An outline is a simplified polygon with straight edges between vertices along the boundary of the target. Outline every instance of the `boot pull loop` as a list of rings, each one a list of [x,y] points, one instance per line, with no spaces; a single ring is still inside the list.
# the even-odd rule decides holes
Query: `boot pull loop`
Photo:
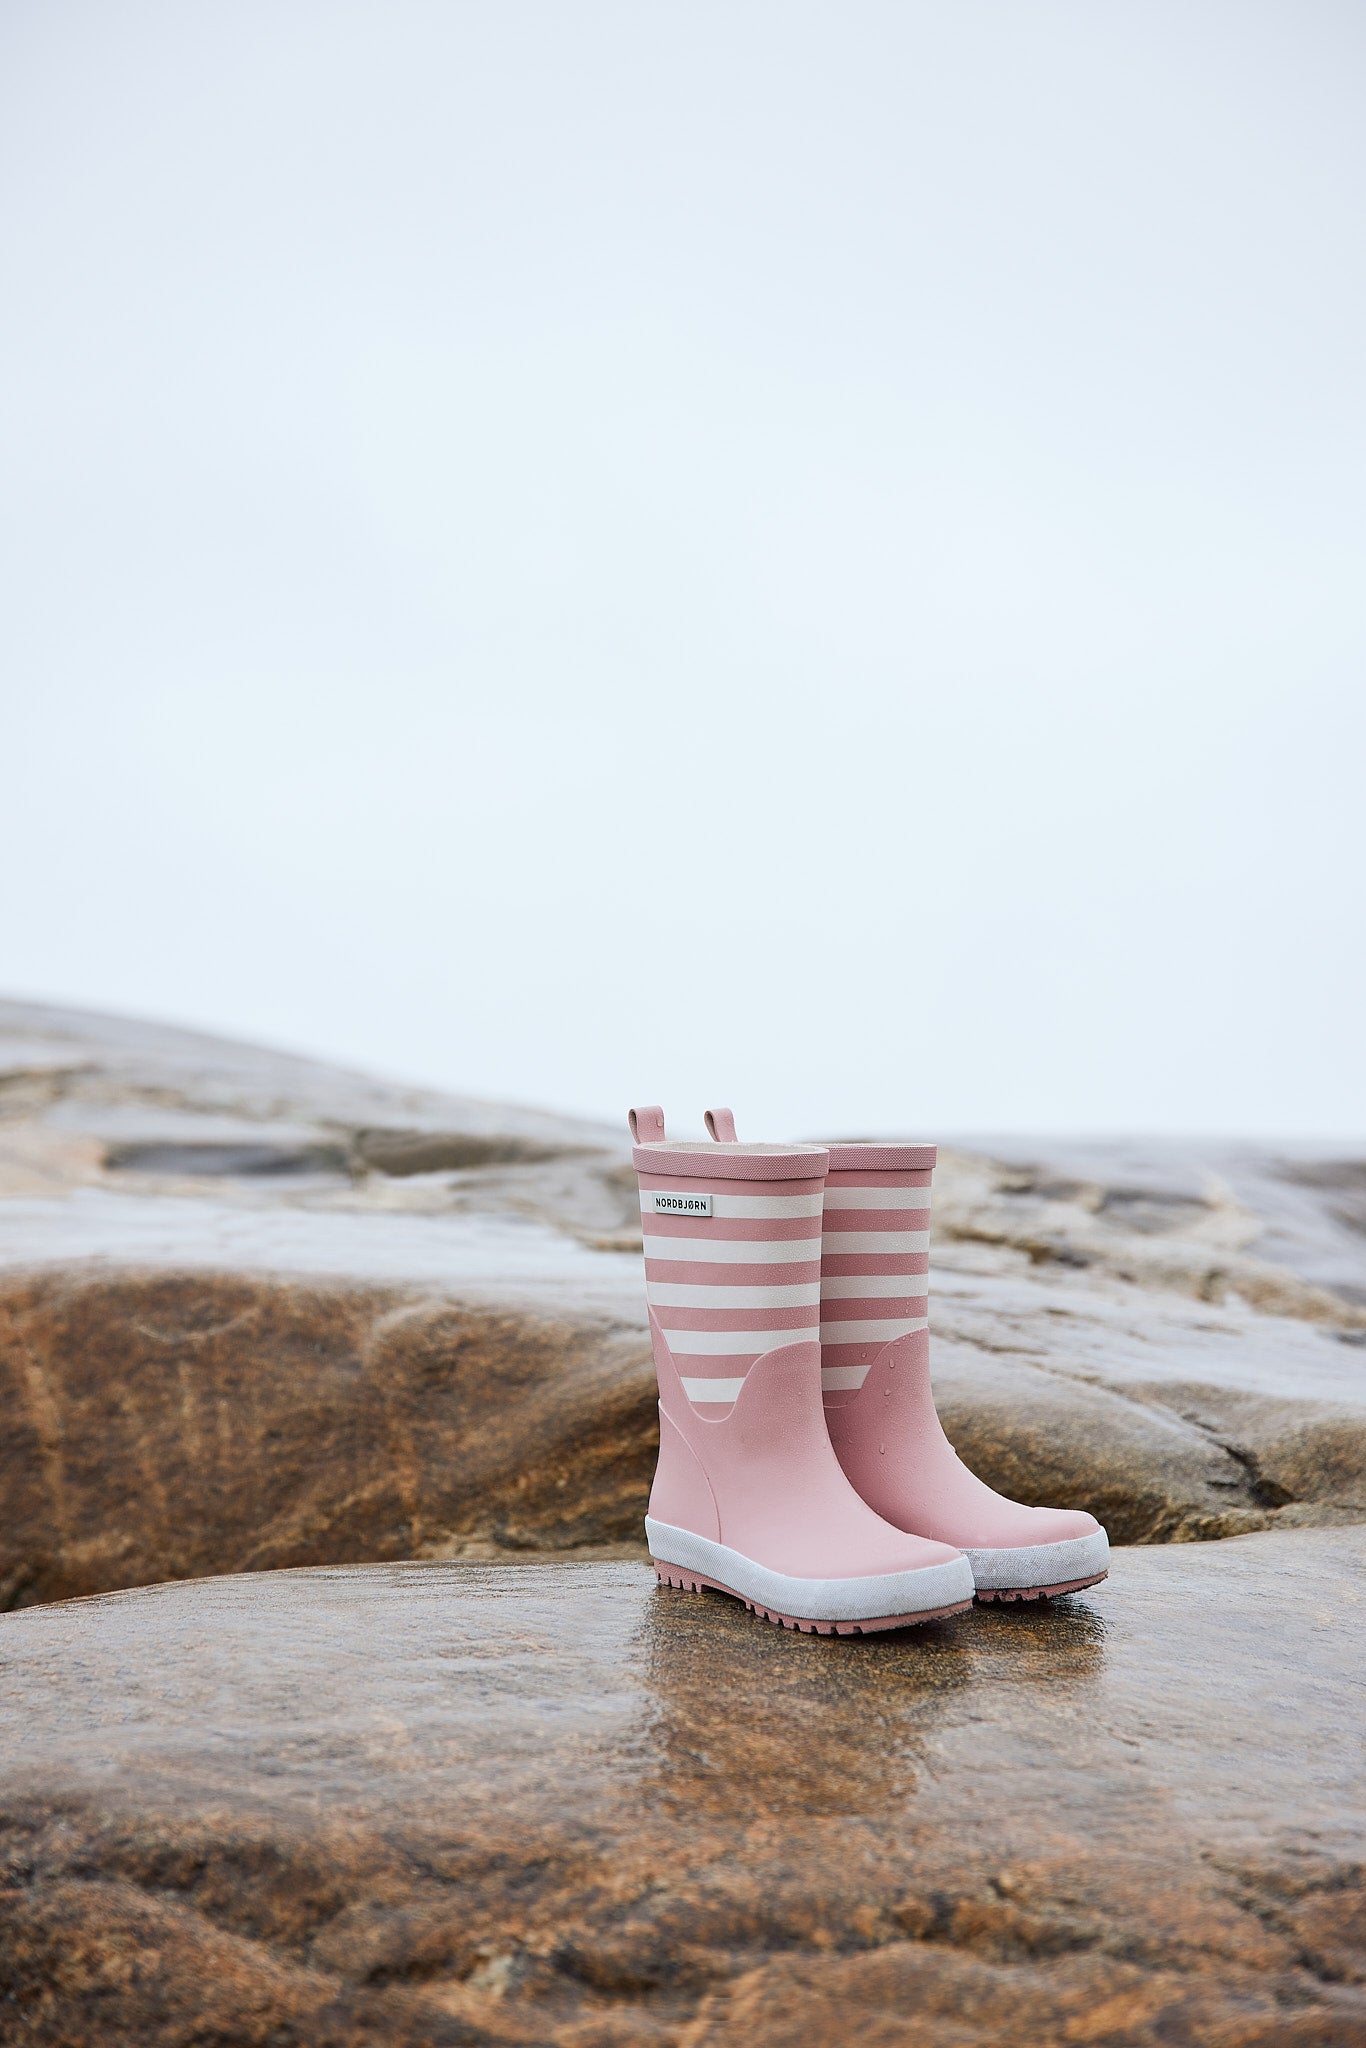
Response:
[[[633,1141],[638,1144],[661,1143],[665,1140],[665,1124],[663,1108],[658,1105],[636,1108],[631,1108],[628,1113],[629,1128]]]
[[[738,1143],[734,1114],[729,1108],[707,1109],[704,1119],[707,1130],[712,1139],[719,1143]]]

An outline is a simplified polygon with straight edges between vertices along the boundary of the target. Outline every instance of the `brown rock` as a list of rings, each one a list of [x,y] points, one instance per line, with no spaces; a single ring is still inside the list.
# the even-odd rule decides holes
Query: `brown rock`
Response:
[[[623,1134],[534,1111],[389,1086],[306,1061],[159,1026],[0,1004],[0,1606],[174,1577],[282,1565],[637,1543],[653,1457],[654,1414],[634,1186]],[[1000,1159],[950,1150],[940,1174],[934,1312],[936,1381],[947,1422],[965,1457],[1007,1493],[1095,1510],[1122,1541],[1162,1542],[1366,1516],[1366,1352],[1361,1345],[1366,1266],[1351,1160],[1073,1147],[1029,1158],[1003,1145]]]
[[[1002,1358],[947,1340],[937,1348],[935,1369],[938,1403],[944,1426],[962,1458],[1007,1497],[1087,1508],[1103,1521],[1115,1541],[1125,1543],[1212,1539],[1269,1526],[1273,1518],[1262,1490],[1221,1441],[1217,1429],[1196,1427],[1165,1403],[1126,1399],[1114,1390],[1051,1372],[1045,1359]]]
[[[332,1560],[406,1558],[483,1545],[511,1549],[639,1542],[656,1436],[652,1382],[637,1321],[505,1303],[492,1307],[428,1292],[212,1273],[101,1276],[69,1270],[13,1280],[0,1299],[0,1437],[0,1603],[13,1607],[147,1581]]]
[[[1366,1908],[1359,1685],[1366,1530],[1272,1532],[1224,1544],[1120,1551],[1110,1583],[1051,1609],[980,1611],[923,1630],[869,1639],[800,1638],[762,1625],[720,1596],[666,1594],[635,1564],[381,1566],[200,1581],[0,1618],[0,2039],[22,2045],[288,2043],[674,2043],[1094,2044],[1354,2048],[1366,2035]]]

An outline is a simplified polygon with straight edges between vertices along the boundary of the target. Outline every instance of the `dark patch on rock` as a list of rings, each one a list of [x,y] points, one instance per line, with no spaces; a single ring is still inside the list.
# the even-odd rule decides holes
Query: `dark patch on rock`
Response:
[[[577,1154],[585,1149],[540,1144],[513,1136],[487,1136],[457,1132],[423,1131],[361,1130],[354,1139],[355,1154],[361,1165],[398,1178],[440,1171],[466,1171],[504,1165],[540,1164]]]
[[[103,1162],[108,1171],[141,1173],[160,1176],[218,1177],[339,1173],[346,1171],[351,1163],[346,1147],[322,1144],[296,1146],[265,1143],[137,1141],[107,1145]]]

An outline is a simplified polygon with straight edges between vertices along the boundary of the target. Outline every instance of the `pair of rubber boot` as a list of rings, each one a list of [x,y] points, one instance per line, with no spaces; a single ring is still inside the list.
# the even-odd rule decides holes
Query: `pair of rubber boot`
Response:
[[[668,1141],[660,1108],[630,1112],[641,1205],[650,1323],[659,1385],[660,1451],[645,1529],[661,1583],[729,1593],[766,1618],[803,1631],[857,1633],[907,1626],[964,1610],[974,1599],[1029,1599],[1074,1591],[1105,1577],[1108,1537],[1089,1513],[1020,1505],[994,1492],[963,1465],[942,1431],[931,1391],[928,1354],[928,1215],[935,1147],[897,1144],[739,1144],[729,1110],[707,1112],[710,1141]]]

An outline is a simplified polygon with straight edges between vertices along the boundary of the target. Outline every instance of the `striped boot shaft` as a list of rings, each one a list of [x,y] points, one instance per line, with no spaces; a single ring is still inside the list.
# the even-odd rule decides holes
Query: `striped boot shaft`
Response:
[[[690,1400],[703,1414],[718,1415],[736,1399],[751,1366],[762,1353],[793,1343],[818,1341],[820,1320],[822,1194],[826,1154],[822,1148],[734,1146],[722,1153],[712,1144],[661,1143],[636,1145],[647,1296]]]
[[[823,1199],[820,1330],[822,1346],[822,1386],[829,1407],[855,1395],[879,1351],[890,1341],[927,1330],[930,1184],[937,1148],[927,1145],[835,1145],[830,1146],[831,1163]]]

